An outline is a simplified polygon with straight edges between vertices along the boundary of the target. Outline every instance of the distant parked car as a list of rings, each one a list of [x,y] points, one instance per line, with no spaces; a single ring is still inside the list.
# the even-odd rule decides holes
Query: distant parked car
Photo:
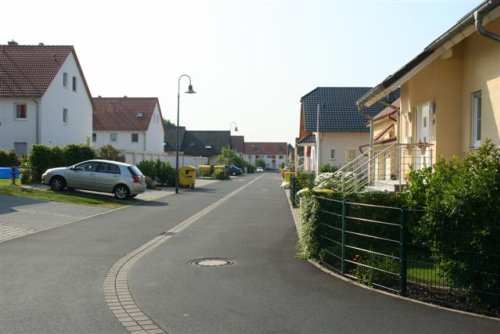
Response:
[[[88,160],[69,167],[61,167],[49,169],[42,175],[42,183],[50,185],[51,189],[55,191],[61,191],[67,188],[88,190],[113,193],[117,199],[126,199],[130,197],[134,197],[138,194],[143,193],[146,189],[146,184],[145,177],[139,169],[134,165],[120,162],[104,160]]]
[[[242,169],[238,167],[233,165],[229,165],[229,171],[230,175],[234,175],[233,176],[237,175],[241,175],[242,173]]]
[[[257,167],[256,170],[257,173],[262,173],[264,171],[262,167]]]

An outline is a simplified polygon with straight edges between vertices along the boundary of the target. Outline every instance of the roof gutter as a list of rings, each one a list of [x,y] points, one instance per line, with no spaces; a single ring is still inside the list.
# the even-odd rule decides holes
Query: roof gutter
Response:
[[[487,6],[474,12],[475,26],[477,32],[482,35],[495,41],[500,42],[500,36],[492,32],[486,30],[482,24],[483,19],[486,13],[492,10],[499,5],[500,5],[500,0],[490,0]]]
[[[475,26],[475,13],[479,13],[478,19],[485,19],[486,23],[493,20],[500,15],[499,0],[491,0],[485,2],[474,11],[468,14],[463,18],[454,26],[434,41],[412,60],[393,74],[388,77],[381,83],[368,92],[356,102],[359,110],[369,107],[382,99],[388,94],[396,89],[445,52],[449,50],[476,31]]]

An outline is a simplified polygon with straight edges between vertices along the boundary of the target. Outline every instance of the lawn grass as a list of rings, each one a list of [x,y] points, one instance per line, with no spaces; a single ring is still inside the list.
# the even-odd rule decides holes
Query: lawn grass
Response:
[[[447,285],[446,280],[441,272],[439,268],[432,263],[428,262],[414,261],[408,261],[407,277],[409,281],[412,281],[420,283],[436,285]]]
[[[83,205],[97,206],[112,209],[122,207],[130,204],[130,202],[124,201],[119,201],[110,195],[104,194],[89,193],[77,191],[71,191],[55,192],[49,189],[44,189],[42,188],[21,186],[19,180],[16,180],[16,185],[12,185],[11,180],[4,180],[0,179],[0,194],[34,199],[38,200],[59,202]]]

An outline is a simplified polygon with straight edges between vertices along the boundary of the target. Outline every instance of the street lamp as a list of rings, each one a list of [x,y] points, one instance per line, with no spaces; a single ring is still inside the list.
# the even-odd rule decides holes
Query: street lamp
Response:
[[[184,74],[179,77],[178,82],[177,108],[177,115],[176,138],[176,163],[175,186],[175,193],[178,194],[179,192],[179,151],[180,147],[179,142],[179,121],[180,101],[180,82],[183,77],[187,77],[189,80],[189,84],[188,89],[185,93],[189,94],[193,94],[196,93],[193,89],[191,82],[191,78],[188,75]]]
[[[238,130],[236,122],[231,122],[230,125],[230,134],[231,132],[232,126],[234,123],[234,131],[237,132],[238,132]]]

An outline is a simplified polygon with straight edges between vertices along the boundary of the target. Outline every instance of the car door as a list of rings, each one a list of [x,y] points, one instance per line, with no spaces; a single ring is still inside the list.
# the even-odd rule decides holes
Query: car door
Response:
[[[115,185],[119,182],[120,176],[120,166],[110,163],[100,162],[96,172],[95,177],[96,190],[106,192],[112,192]]]
[[[71,188],[76,188],[93,190],[95,186],[95,172],[97,168],[98,163],[94,161],[89,161],[78,164],[71,168],[67,176],[67,186]]]

